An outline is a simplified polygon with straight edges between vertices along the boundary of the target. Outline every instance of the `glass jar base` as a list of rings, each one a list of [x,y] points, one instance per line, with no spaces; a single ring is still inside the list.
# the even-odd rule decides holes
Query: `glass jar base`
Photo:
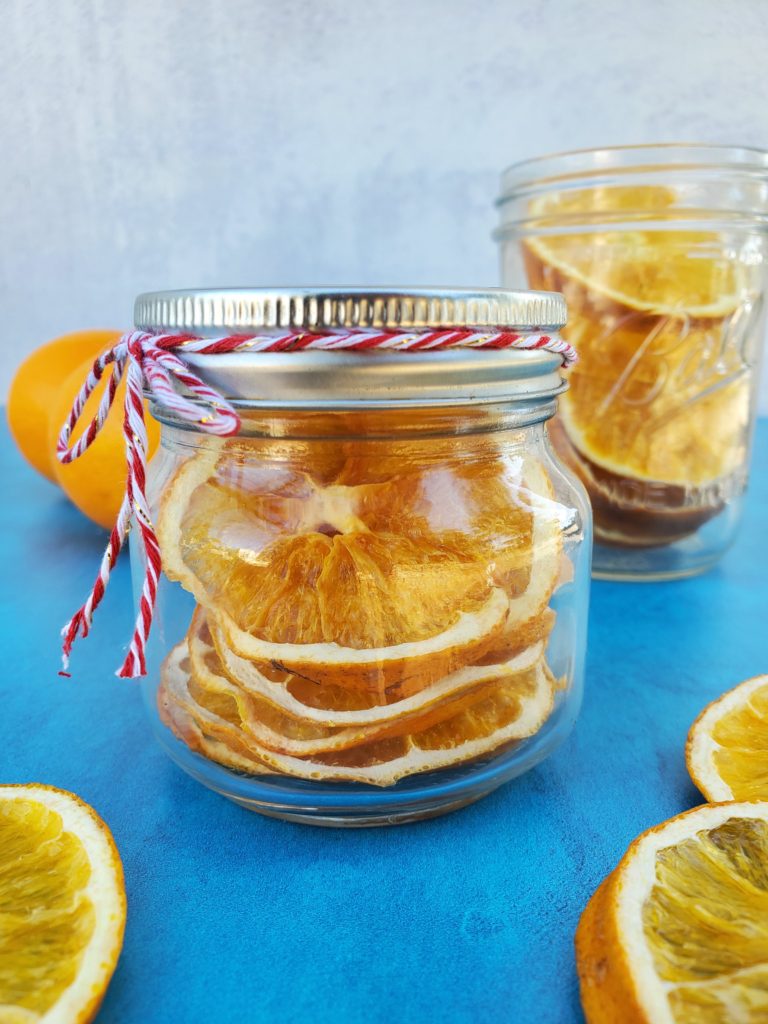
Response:
[[[632,547],[615,545],[596,539],[593,550],[592,577],[596,579],[629,582],[656,582],[687,578],[705,573],[718,563],[735,539],[741,514],[742,500],[740,496],[731,502],[716,516],[691,535],[669,544],[652,547]]]
[[[468,806],[493,791],[489,790],[471,797],[450,801],[431,807],[426,807],[416,810],[407,810],[399,812],[386,811],[365,815],[357,813],[350,816],[345,814],[333,815],[322,811],[302,813],[287,809],[281,810],[274,807],[266,807],[258,803],[242,798],[233,797],[226,793],[220,793],[247,809],[266,816],[290,822],[332,828],[367,828],[406,824],[437,817]]]
[[[312,781],[280,775],[251,776],[228,769],[197,754],[180,741],[155,717],[153,723],[157,739],[175,763],[202,784],[239,805],[263,815],[298,823],[329,827],[371,827],[409,823],[439,816],[472,804],[507,782],[529,770],[549,755],[570,733],[578,712],[579,700],[570,700],[555,711],[545,726],[534,736],[491,756],[449,769],[410,776],[389,787],[378,787],[356,783]]]
[[[681,580],[704,574],[714,567],[719,560],[720,555],[706,562],[692,566],[667,569],[643,568],[635,565],[624,568],[620,566],[608,566],[604,568],[593,565],[592,578],[596,580],[619,582],[629,582],[650,583]]]

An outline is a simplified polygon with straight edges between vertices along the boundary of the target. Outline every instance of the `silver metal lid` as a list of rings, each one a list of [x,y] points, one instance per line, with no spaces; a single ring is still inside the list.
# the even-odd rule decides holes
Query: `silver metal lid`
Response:
[[[218,289],[190,289],[142,294],[136,300],[134,311],[135,327],[140,330],[189,332],[204,336],[223,331],[235,333],[272,329],[322,330],[327,329],[424,329],[458,327],[489,327],[528,330],[557,330],[567,323],[564,297],[555,293],[499,289],[387,288],[378,289],[356,288],[222,288]]]
[[[237,405],[271,408],[342,409],[518,402],[543,411],[565,387],[560,372],[561,356],[544,350],[457,349],[437,351],[304,351],[267,353],[238,352],[218,355],[183,354],[186,362],[210,384]],[[190,332],[200,336],[291,329],[312,331],[331,328],[428,329],[443,327],[473,327],[555,332],[566,323],[565,302],[558,294],[497,289],[473,290],[413,289],[251,289],[180,290],[139,296],[135,305],[135,326],[141,330]]]

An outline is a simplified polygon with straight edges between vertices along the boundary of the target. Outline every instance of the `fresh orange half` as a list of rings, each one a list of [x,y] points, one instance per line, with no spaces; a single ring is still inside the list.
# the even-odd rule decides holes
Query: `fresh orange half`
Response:
[[[707,799],[713,801],[768,799],[768,676],[763,675],[743,682],[707,706],[694,723],[689,733],[686,749],[686,760],[691,778]]]
[[[649,830],[633,842],[616,868],[592,897],[580,921],[576,936],[576,950],[583,1008],[589,1024],[753,1024],[768,1020],[768,801],[701,806]]]
[[[266,767],[280,773],[301,778],[354,781],[387,786],[412,773],[429,771],[465,762],[536,733],[550,714],[553,703],[553,678],[543,664],[511,679],[493,692],[452,717],[418,732],[375,740],[347,749],[301,757],[283,755],[260,745],[244,729],[236,701],[229,694],[207,692],[195,683],[185,643],[176,647],[166,661],[158,697],[162,718],[190,747],[226,765],[258,775]]]
[[[46,785],[0,785],[0,1021],[16,1024],[84,1024],[94,1018],[120,955],[126,915],[126,902],[120,858],[108,828],[95,812],[75,795]]]

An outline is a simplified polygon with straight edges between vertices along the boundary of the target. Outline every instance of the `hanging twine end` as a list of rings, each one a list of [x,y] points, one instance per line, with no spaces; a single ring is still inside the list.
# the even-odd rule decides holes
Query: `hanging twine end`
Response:
[[[142,677],[146,675],[146,665],[139,665],[138,668],[133,664],[132,658],[130,664],[128,660],[115,672],[115,677],[123,679],[134,679]]]
[[[134,679],[143,677],[147,675],[145,646],[146,638],[141,631],[137,630],[122,664],[115,674],[118,678],[127,679]],[[146,618],[147,628],[151,622],[151,609]]]
[[[69,654],[71,647],[71,641],[67,642],[66,638],[62,648],[61,667],[58,673],[59,676],[65,678],[71,678],[71,674],[69,671]],[[63,630],[61,634],[65,634]]]

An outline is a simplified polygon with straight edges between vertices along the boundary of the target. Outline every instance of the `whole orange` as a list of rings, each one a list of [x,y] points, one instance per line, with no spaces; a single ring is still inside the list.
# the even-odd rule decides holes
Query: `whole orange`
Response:
[[[115,330],[86,330],[60,336],[37,349],[19,366],[11,385],[7,407],[7,417],[11,433],[24,458],[38,471],[49,479],[55,481],[55,452],[50,446],[50,432],[49,419],[52,406],[57,400],[64,379],[84,361],[92,360],[119,337],[122,332]]]
[[[125,442],[122,429],[125,386],[124,380],[118,387],[112,408],[95,441],[83,455],[72,463],[62,464],[54,455],[56,480],[73,503],[89,518],[107,529],[111,529],[117,516],[125,490],[127,468]],[[69,415],[73,400],[87,377],[92,360],[86,359],[63,381],[52,404],[49,425],[49,444],[54,451],[60,428]],[[79,437],[96,414],[105,384],[112,370],[108,370],[101,383],[89,398],[72,437]],[[158,447],[160,436],[159,424],[152,418],[145,402],[145,415],[149,458]]]

